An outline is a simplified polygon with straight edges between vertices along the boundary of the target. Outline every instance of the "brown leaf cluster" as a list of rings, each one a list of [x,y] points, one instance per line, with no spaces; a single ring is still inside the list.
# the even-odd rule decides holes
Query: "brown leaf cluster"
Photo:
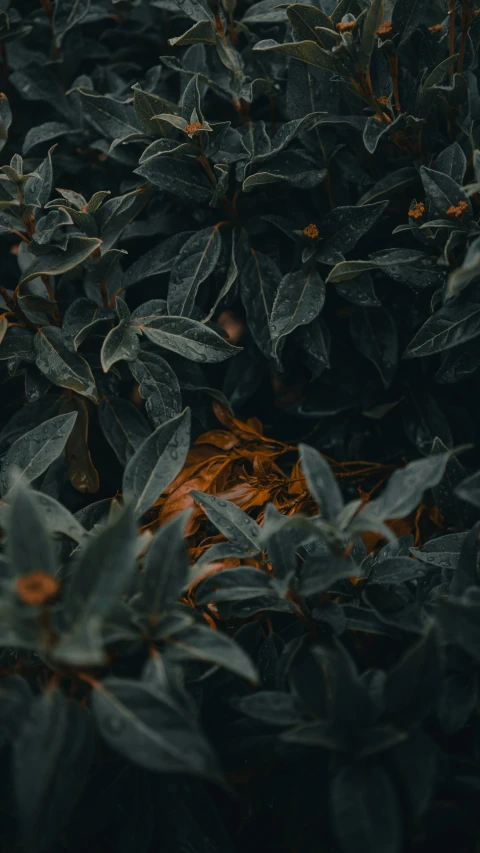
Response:
[[[206,432],[196,440],[189,453],[184,468],[156,504],[156,518],[147,526],[155,528],[189,507],[193,509],[187,532],[191,558],[195,562],[207,548],[224,539],[210,525],[201,507],[196,504],[191,496],[192,490],[199,490],[231,501],[253,516],[261,525],[267,502],[272,502],[279,511],[289,516],[299,513],[314,515],[319,512],[308,491],[307,485],[299,464],[297,448],[265,436],[261,422],[253,417],[244,422],[236,418],[218,401],[214,401],[213,408],[221,428]],[[396,466],[361,461],[340,463],[325,456],[339,482],[348,481],[356,487],[360,498],[364,504],[380,489]],[[389,524],[397,536],[413,532],[417,545],[424,539],[426,530],[441,526],[442,518],[437,508],[422,504],[413,515],[406,519],[392,520]],[[383,541],[377,533],[369,533],[362,537],[369,553]],[[238,565],[238,561],[233,559],[215,565],[215,569]]]

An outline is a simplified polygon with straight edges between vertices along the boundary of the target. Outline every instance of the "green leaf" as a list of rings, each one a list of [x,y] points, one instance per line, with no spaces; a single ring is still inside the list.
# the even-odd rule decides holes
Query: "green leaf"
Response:
[[[150,616],[159,614],[167,611],[169,607],[178,601],[188,576],[189,568],[189,558],[185,536],[185,530],[187,522],[191,514],[191,509],[176,516],[158,529],[148,549],[144,565],[144,570],[142,591]]]
[[[381,520],[404,518],[418,506],[425,492],[436,485],[442,480],[449,460],[454,451],[448,451],[410,462],[405,468],[394,471],[390,478],[386,487],[379,497],[372,500],[361,511],[357,517],[359,519],[375,517]]]
[[[170,277],[167,302],[169,314],[180,316],[190,316],[193,310],[199,286],[203,283],[214,270],[220,257],[222,243],[219,229],[214,225],[195,233],[182,247],[173,264]]]
[[[12,115],[8,99],[4,93],[0,93],[0,152],[4,147],[8,138],[8,132],[12,122]]]
[[[422,11],[425,7],[422,0],[397,0],[392,11],[392,24],[393,36],[399,37],[396,43],[397,48],[403,44],[415,30],[420,19]]]
[[[131,287],[139,282],[159,274],[170,271],[183,245],[187,242],[190,237],[195,236],[196,232],[192,232],[188,231],[175,234],[161,242],[160,244],[139,257],[140,258],[128,267],[124,274],[122,284],[124,288]]]
[[[168,485],[172,482],[183,467],[189,448],[190,424],[190,411],[187,407],[183,413],[161,425],[145,440],[128,462],[123,475],[123,492],[132,496],[135,501],[135,513],[138,518],[152,507]]]
[[[371,4],[363,21],[361,40],[360,44],[358,57],[361,70],[366,73],[369,69],[370,65],[371,57],[377,37],[376,32],[382,22],[384,5],[383,0],[372,0]]]
[[[51,689],[34,697],[27,716],[13,745],[12,760],[13,786],[18,820],[23,842],[29,850],[38,850],[38,830],[44,810],[48,807],[62,753],[69,748],[66,741],[67,729],[67,699],[60,689]],[[31,764],[32,759],[36,764]]]
[[[190,716],[165,693],[154,690],[138,681],[109,677],[96,687],[92,696],[92,708],[96,723],[103,737],[111,747],[129,761],[151,771],[163,773],[176,773],[215,778],[218,772],[215,760],[205,739]]]
[[[388,200],[360,206],[339,206],[327,214],[320,227],[320,233],[328,250],[336,249],[344,254],[354,248],[356,244],[376,223],[388,204]],[[324,251],[320,248],[320,254]]]
[[[29,574],[38,571],[55,576],[58,567],[52,539],[46,528],[43,516],[37,501],[35,493],[20,481],[10,492],[9,501],[10,506],[8,530],[8,557],[12,574],[16,576]]]
[[[438,628],[433,621],[427,632],[414,646],[410,648],[387,674],[385,685],[385,697],[389,715],[402,727],[417,724],[424,720],[435,705],[441,693],[443,664],[441,654]]]
[[[70,237],[65,251],[58,249],[52,251],[47,254],[36,257],[33,261],[27,268],[26,272],[18,283],[23,284],[39,276],[60,275],[72,269],[85,261],[92,253],[96,249],[101,245],[101,240],[93,238],[79,237]]]
[[[54,8],[52,23],[57,45],[61,45],[65,34],[71,29],[80,23],[90,10],[90,0],[56,0]]]
[[[49,466],[62,452],[75,423],[76,413],[63,414],[45,421],[16,440],[10,447],[4,457],[0,471],[0,493],[5,496],[11,484],[10,477],[17,471],[26,482],[31,482],[45,472]]]
[[[114,451],[123,468],[145,440],[151,433],[150,427],[138,407],[127,400],[111,396],[102,398],[98,410],[98,414],[100,426],[105,437]]]
[[[245,548],[258,553],[260,547],[261,529],[255,521],[239,507],[229,501],[217,496],[209,495],[195,490],[190,493],[195,501],[200,504],[210,521],[219,529],[221,533],[235,545],[241,548]]]
[[[76,352],[81,344],[88,336],[98,323],[104,323],[114,318],[113,311],[99,306],[94,301],[81,297],[70,303],[63,317],[62,330],[64,343],[67,348],[73,352]]]
[[[322,11],[314,6],[304,5],[296,3],[287,8],[287,15],[296,37],[299,41],[306,40],[319,41],[322,47],[328,47],[332,41],[326,34],[317,32],[315,27],[321,27],[332,31],[332,35],[335,43],[337,34],[329,17]]]
[[[480,335],[480,304],[477,300],[477,291],[470,294],[461,294],[458,299],[449,301],[430,316],[411,341],[403,354],[403,359],[424,357],[450,349],[460,344],[464,344]]]
[[[151,318],[137,325],[150,341],[155,344],[195,362],[209,362],[214,363],[222,361],[241,351],[241,348],[235,347],[207,326],[195,320],[185,317],[163,316]],[[137,324],[132,315],[132,322]]]
[[[100,355],[101,363],[103,371],[107,373],[114,364],[121,360],[134,361],[138,355],[139,349],[139,343],[138,332],[130,326],[127,320],[122,319],[119,324],[110,331],[103,342]]]
[[[77,353],[73,353],[66,348],[61,330],[57,327],[49,326],[38,329],[37,333],[34,338],[35,363],[39,369],[52,383],[61,387],[73,390],[96,403],[100,402],[93,375],[87,361]]]
[[[102,665],[105,659],[101,630],[103,622],[120,599],[134,573],[137,553],[137,530],[132,506],[127,505],[117,512],[114,519],[101,527],[99,531],[90,534],[77,552],[72,571],[67,580],[63,606],[64,628],[52,652],[56,660],[76,666]]]
[[[113,98],[97,94],[92,91],[85,91],[82,87],[72,90],[83,108],[85,116],[91,125],[103,136],[109,140],[121,139],[133,133],[138,133],[141,128],[137,121],[133,107],[130,103],[119,101]]]
[[[251,660],[238,643],[219,631],[213,631],[206,626],[198,625],[194,625],[174,634],[170,639],[174,660],[183,660],[194,659],[206,662],[222,667],[251,682],[258,682],[258,675]]]
[[[334,773],[330,785],[330,806],[334,833],[343,853],[399,853],[402,848],[403,823],[399,799],[395,786],[388,772],[378,761],[363,761],[354,764],[346,763],[339,766]]]
[[[338,69],[336,60],[333,54],[325,50],[315,41],[307,40],[291,43],[280,44],[271,39],[258,41],[253,47],[253,51],[277,51],[287,56],[326,70],[336,73]]]
[[[343,507],[343,497],[329,465],[322,455],[316,449],[301,443],[299,447],[301,467],[306,479],[311,495],[320,508],[323,517],[330,521],[336,519]]]
[[[398,360],[398,345],[396,325],[390,313],[383,307],[367,308],[359,306],[353,306],[350,313],[350,331],[356,349],[374,364],[380,374],[384,387],[388,388],[393,380],[396,372]]]
[[[270,357],[272,353],[272,344],[271,331],[269,323],[277,290],[282,279],[281,273],[276,263],[267,254],[251,251],[251,255],[241,272],[240,283],[241,283],[240,294],[247,316],[247,323],[255,342],[265,356]]]
[[[289,335],[294,329],[300,326],[307,325],[318,316],[323,307],[325,300],[325,284],[317,271],[313,268],[305,268],[286,275],[280,282],[275,298],[270,319],[270,330],[274,352],[277,353],[282,339]]]
[[[135,173],[144,177],[154,185],[163,190],[171,192],[183,199],[190,201],[203,201],[210,200],[214,193],[214,189],[207,176],[199,164],[195,165],[191,163],[165,156],[150,157],[136,169]]]
[[[169,45],[177,47],[201,43],[206,44],[215,44],[216,38],[216,33],[215,28],[211,20],[201,20],[196,23],[188,30],[180,36],[169,39]]]
[[[179,414],[181,410],[181,392],[176,374],[165,360],[155,353],[140,352],[136,360],[129,365],[132,375],[139,384],[139,394],[145,402],[145,407],[148,415],[154,426],[158,426]]]

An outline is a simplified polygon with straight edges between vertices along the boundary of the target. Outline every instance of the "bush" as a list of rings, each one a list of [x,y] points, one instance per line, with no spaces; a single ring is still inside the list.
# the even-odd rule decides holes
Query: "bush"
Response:
[[[0,526],[2,534],[0,618],[0,746],[2,750],[3,850],[230,853],[260,842],[265,850],[293,853],[430,853],[442,843],[473,853],[478,847],[480,607],[478,553],[480,493],[476,436],[480,326],[479,4],[471,0],[316,0],[315,5],[267,0],[0,0],[0,232],[3,256],[0,289]]]

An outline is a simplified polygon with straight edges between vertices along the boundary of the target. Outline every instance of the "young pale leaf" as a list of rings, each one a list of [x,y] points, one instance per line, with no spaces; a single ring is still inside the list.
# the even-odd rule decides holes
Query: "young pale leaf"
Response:
[[[5,495],[8,491],[11,484],[11,477],[17,471],[26,482],[31,482],[45,472],[49,466],[62,452],[76,420],[76,413],[63,414],[42,423],[19,438],[11,445],[4,457],[0,471],[0,494]]]
[[[124,472],[123,481],[123,494],[129,494],[135,499],[135,513],[138,518],[153,506],[164,490],[174,479],[182,468],[189,450],[190,422],[190,409],[185,409],[183,413],[161,425],[145,440],[128,462]]]
[[[169,314],[180,316],[191,316],[199,286],[214,270],[220,256],[221,248],[221,238],[219,229],[215,226],[211,226],[196,233],[183,245],[174,262],[171,272],[169,284],[167,304]]]
[[[219,529],[221,533],[235,545],[241,548],[246,548],[258,554],[260,547],[261,529],[255,521],[239,507],[225,499],[193,490],[191,494],[195,501],[201,505],[210,521]]]
[[[343,500],[340,489],[326,460],[316,449],[304,444],[299,444],[301,466],[312,496],[319,506],[322,514],[328,520],[334,520],[339,514],[343,507]]]

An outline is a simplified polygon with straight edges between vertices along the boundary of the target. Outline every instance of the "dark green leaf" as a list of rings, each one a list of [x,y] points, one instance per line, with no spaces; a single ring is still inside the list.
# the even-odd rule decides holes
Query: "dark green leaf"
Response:
[[[114,451],[122,466],[125,467],[127,463],[151,432],[150,428],[143,415],[135,405],[127,400],[111,396],[103,398],[100,403],[98,412],[100,426],[105,437]]]
[[[49,466],[62,452],[75,423],[76,413],[67,413],[50,419],[29,431],[15,441],[10,447],[4,457],[0,471],[0,493],[5,496],[11,484],[10,479],[17,471],[26,482],[31,482],[45,472]]]
[[[358,351],[372,362],[379,372],[384,386],[387,389],[393,380],[397,368],[398,356],[398,346],[396,325],[390,313],[384,307],[374,308],[366,308],[359,306],[353,306],[350,313],[350,330],[354,344]]]
[[[193,310],[199,286],[213,272],[220,256],[221,248],[221,236],[218,228],[214,226],[200,231],[187,240],[180,250],[173,264],[170,277],[167,304],[169,314],[180,316],[190,316]]]
[[[190,425],[190,410],[186,408],[183,413],[160,425],[140,446],[128,462],[123,475],[123,492],[132,496],[135,501],[135,512],[138,518],[151,508],[167,486],[173,481],[183,466],[189,447]]]
[[[138,323],[138,327],[152,343],[195,362],[209,362],[213,363],[223,361],[240,351],[238,347],[232,345],[214,331],[198,321],[185,317],[166,316],[149,318],[144,323]],[[131,317],[136,325],[135,318]]]
[[[93,375],[87,361],[77,353],[72,352],[66,348],[61,330],[53,325],[38,330],[34,340],[35,363],[42,373],[54,384],[64,388],[71,389],[95,402],[99,401],[98,393]]]
[[[337,769],[331,782],[330,793],[330,803],[334,833],[344,853],[399,853],[402,846],[402,819],[400,805],[393,781],[379,762],[364,761],[357,764],[345,764]]]

